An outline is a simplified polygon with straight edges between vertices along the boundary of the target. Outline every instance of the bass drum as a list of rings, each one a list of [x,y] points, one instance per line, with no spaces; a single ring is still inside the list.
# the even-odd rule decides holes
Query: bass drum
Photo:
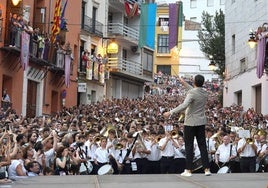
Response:
[[[194,158],[193,163],[193,172],[198,170],[202,168],[202,164],[201,155],[198,155],[198,156]]]
[[[93,167],[92,163],[88,160],[87,162],[83,163],[82,162],[79,169],[80,175],[87,175],[91,173],[93,169]]]
[[[217,174],[223,174],[231,172],[230,171],[229,167],[225,166],[221,167],[218,171]]]
[[[113,174],[114,171],[111,165],[107,164],[103,166],[98,170],[98,175],[106,175]]]

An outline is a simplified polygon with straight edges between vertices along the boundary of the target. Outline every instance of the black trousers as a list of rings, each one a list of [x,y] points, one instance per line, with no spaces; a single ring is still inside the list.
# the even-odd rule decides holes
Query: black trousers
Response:
[[[149,161],[148,159],[147,174],[160,174],[160,160],[156,161]]]
[[[185,142],[186,158],[186,169],[191,170],[193,169],[194,148],[194,137],[196,137],[199,149],[200,149],[202,164],[204,169],[209,168],[209,162],[207,148],[206,144],[205,129],[205,125],[201,125],[199,126],[184,126],[184,138]]]
[[[243,173],[247,173],[252,172],[250,173],[256,172],[256,157],[241,157],[240,160],[240,164],[241,172]]]

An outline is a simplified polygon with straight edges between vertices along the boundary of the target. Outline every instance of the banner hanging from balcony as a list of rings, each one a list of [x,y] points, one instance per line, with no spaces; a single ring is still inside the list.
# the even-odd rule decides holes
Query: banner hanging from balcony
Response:
[[[133,17],[138,15],[139,13],[139,7],[138,2],[134,2],[133,4],[127,1],[125,1],[125,12],[127,17],[129,18],[133,18]]]
[[[65,55],[65,84],[67,88],[70,86],[70,81],[71,67],[71,63],[72,59],[70,55]]]
[[[157,4],[153,3],[148,3],[150,4],[142,4],[141,7],[140,26],[139,46],[140,47],[147,46],[151,48],[152,49],[154,49],[155,33],[156,18],[156,14]]]
[[[61,5],[62,1],[61,3],[62,0],[57,0],[55,5],[55,9],[53,23],[51,35],[51,41],[53,44],[56,40],[56,36],[59,34],[60,30],[60,26],[61,12]]]
[[[29,56],[29,49],[30,39],[30,35],[24,31],[22,31],[21,36],[21,55],[20,53],[21,62],[23,70],[26,70],[28,66]]]
[[[179,36],[181,38],[182,31],[183,13],[183,4],[181,1],[177,3],[173,3],[169,4],[169,49],[171,49],[177,46],[178,44],[178,40]]]

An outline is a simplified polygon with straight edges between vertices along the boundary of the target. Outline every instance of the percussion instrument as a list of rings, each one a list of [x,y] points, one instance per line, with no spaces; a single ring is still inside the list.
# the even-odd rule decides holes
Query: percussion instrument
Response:
[[[202,169],[202,162],[201,155],[198,155],[198,156],[194,158],[193,163],[193,172],[200,169],[201,167]]]
[[[107,164],[103,166],[98,170],[98,175],[106,175],[113,174],[114,171],[111,165]]]
[[[87,162],[83,163],[81,163],[79,170],[80,174],[83,175],[87,175],[91,173],[93,169],[93,167],[92,163],[88,160]]]
[[[224,166],[220,168],[217,172],[217,174],[223,174],[231,172],[230,171],[229,167],[228,166]]]

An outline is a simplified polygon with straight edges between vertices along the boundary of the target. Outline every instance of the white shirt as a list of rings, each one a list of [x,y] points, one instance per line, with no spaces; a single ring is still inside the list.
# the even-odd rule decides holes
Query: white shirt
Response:
[[[20,165],[22,166],[22,170],[26,175],[27,170],[25,169],[23,160],[17,159],[13,160],[11,160],[11,163],[8,168],[8,172],[9,178],[14,178],[19,177],[16,171],[17,166]]]
[[[219,146],[215,154],[218,155],[219,155],[219,161],[223,163],[227,162],[229,161],[229,157],[232,156],[236,156],[237,154],[235,146],[234,148],[230,143],[226,145],[224,143],[220,145]],[[232,151],[231,149],[231,145],[232,147]],[[231,153],[230,155],[230,150],[231,152]]]
[[[165,148],[161,151],[161,155],[166,157],[170,157],[174,156],[174,148],[172,142],[172,140],[169,140],[167,143]],[[167,137],[162,138],[159,142],[159,147],[162,147],[165,143],[167,139]]]
[[[109,161],[109,154],[107,149],[104,149],[100,147],[96,149],[94,159],[98,160],[97,161],[97,162],[102,163],[108,163]]]
[[[245,149],[240,153],[240,157],[252,157],[256,156],[254,151],[251,145],[247,144],[245,147]],[[246,142],[246,139],[243,138],[239,140],[238,143],[237,147],[238,151]]]
[[[147,159],[150,161],[159,161],[161,158],[161,152],[159,148],[159,144],[157,143],[152,144],[150,141],[150,149],[151,153],[149,155],[148,153]]]

